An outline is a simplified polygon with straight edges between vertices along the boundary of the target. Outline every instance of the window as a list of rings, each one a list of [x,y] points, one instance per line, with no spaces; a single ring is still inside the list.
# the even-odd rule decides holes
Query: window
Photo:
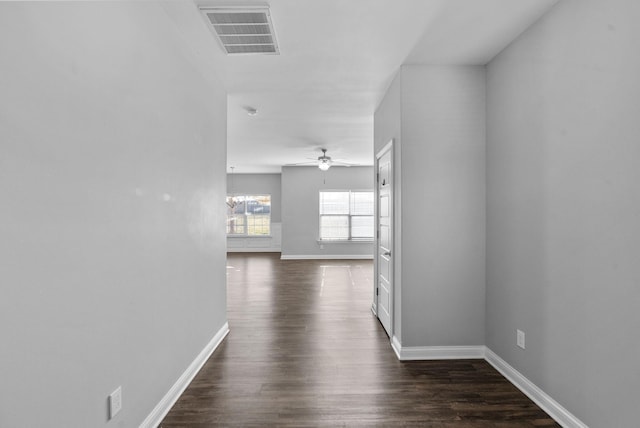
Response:
[[[271,199],[270,195],[234,195],[226,197],[227,209],[227,234],[237,236],[261,236],[270,235],[270,217]]]
[[[372,240],[374,236],[374,195],[372,191],[331,191],[329,192],[320,192],[320,231],[319,236],[321,240]]]

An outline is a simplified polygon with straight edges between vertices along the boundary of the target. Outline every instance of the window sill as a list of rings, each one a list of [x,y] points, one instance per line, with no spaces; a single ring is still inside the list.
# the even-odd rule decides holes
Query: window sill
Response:
[[[271,238],[274,236],[270,235],[227,235],[227,238],[239,239],[240,238],[260,238],[258,239],[267,238]]]

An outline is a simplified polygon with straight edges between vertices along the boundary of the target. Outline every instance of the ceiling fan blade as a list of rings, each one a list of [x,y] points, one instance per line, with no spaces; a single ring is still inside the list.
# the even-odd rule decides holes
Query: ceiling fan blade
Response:
[[[292,163],[286,164],[283,166],[298,166],[313,165],[317,164],[317,160],[308,162]]]
[[[338,160],[334,160],[333,163],[333,165],[349,167],[354,166],[362,166],[362,164],[356,163],[347,162]]]
[[[322,153],[321,157],[314,158],[306,157],[311,161],[307,162],[293,163],[283,165],[285,166],[297,166],[312,165],[316,165],[320,166],[320,163],[329,165],[326,169],[332,166],[346,167],[357,166],[362,166],[362,164],[356,163],[347,162],[339,159],[332,159],[327,153],[327,149],[321,149]]]

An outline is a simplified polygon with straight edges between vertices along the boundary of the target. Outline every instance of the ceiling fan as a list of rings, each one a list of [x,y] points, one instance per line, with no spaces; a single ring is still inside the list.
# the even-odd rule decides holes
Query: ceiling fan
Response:
[[[289,164],[285,166],[300,166],[304,165],[317,164],[318,168],[323,171],[327,171],[332,165],[339,166],[343,166],[348,167],[352,166],[356,166],[359,164],[355,164],[341,161],[342,160],[334,160],[326,154],[327,150],[328,149],[322,148],[322,155],[316,158],[318,159],[316,160],[308,162]],[[311,157],[307,159],[312,159]]]

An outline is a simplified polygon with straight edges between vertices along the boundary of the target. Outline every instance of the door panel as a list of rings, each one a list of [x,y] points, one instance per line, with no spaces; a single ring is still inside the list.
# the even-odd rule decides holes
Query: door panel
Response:
[[[386,251],[390,251],[390,230],[389,226],[380,224],[382,225],[378,226],[380,227],[380,233],[379,246]]]
[[[390,294],[389,285],[385,280],[381,280],[378,285],[379,292],[378,299],[378,307],[379,309],[378,316],[383,326],[389,335],[389,331],[388,327],[383,320],[390,320]]]
[[[380,210],[380,217],[383,218],[388,218],[389,216],[389,194],[385,194],[380,196],[380,206],[379,204]]]
[[[380,165],[379,172],[379,179],[378,181],[380,186],[386,186],[389,182],[390,184],[390,177],[389,173],[390,171],[390,165],[388,164],[383,164],[385,165]]]
[[[377,222],[378,236],[376,252],[377,270],[376,290],[377,296],[377,315],[387,334],[391,335],[393,280],[393,261],[392,257],[393,237],[393,190],[392,186],[393,168],[391,150],[391,144],[378,156],[377,169],[378,176],[377,195]]]
[[[384,280],[387,284],[390,280],[390,260],[384,256],[379,258],[379,274],[380,278]]]

